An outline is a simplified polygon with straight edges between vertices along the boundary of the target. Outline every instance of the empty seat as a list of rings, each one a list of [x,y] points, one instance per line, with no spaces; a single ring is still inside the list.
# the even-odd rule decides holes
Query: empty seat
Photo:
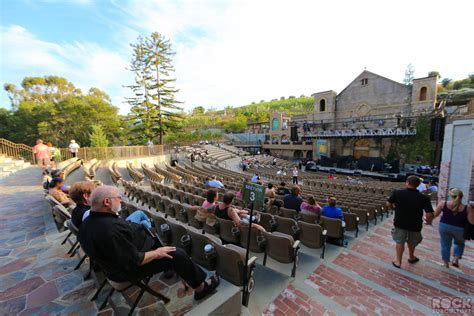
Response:
[[[295,220],[299,220],[300,217],[297,211],[293,209],[290,209],[282,207],[280,209],[281,215],[278,216],[280,216],[293,219]]]
[[[233,222],[230,220],[223,219],[219,218],[217,218],[217,222],[219,223],[219,235],[222,240],[226,243],[230,243],[237,244],[240,242],[240,231],[239,227],[235,226]]]
[[[359,221],[359,217],[354,213],[343,212],[345,224],[346,224],[345,229],[345,231],[355,231],[355,236],[356,238],[358,237],[359,227],[358,229]]]
[[[259,223],[266,231],[271,232],[275,230],[276,223],[272,215],[267,213],[258,213],[260,217],[260,221]]]
[[[216,274],[233,284],[237,286],[243,286],[245,277],[247,281],[247,287],[243,291],[243,301],[245,306],[248,302],[249,294],[251,293],[254,287],[254,280],[253,276],[257,258],[254,256],[250,257],[247,263],[247,270],[245,262],[246,253],[245,249],[239,247],[234,245],[222,245],[216,244]]]
[[[282,233],[292,236],[293,238],[298,239],[299,229],[297,222],[293,219],[279,216],[274,216],[274,217],[276,224],[276,231]]]
[[[325,244],[327,231],[323,229],[320,225],[303,222],[299,222],[300,230],[299,239],[303,245],[311,248],[318,249],[322,247],[321,258],[324,258],[325,248]]]
[[[369,213],[366,211],[358,209],[350,209],[351,214],[352,213],[355,213],[359,219],[359,224],[366,225],[366,230],[368,230],[369,226]]]
[[[319,215],[315,214],[301,212],[299,213],[300,219],[299,221],[302,221],[307,223],[311,223],[313,224],[318,222],[319,220]]]
[[[258,253],[260,253],[264,251],[264,247],[260,244],[262,233],[258,228],[252,227],[251,231],[250,240],[250,251]],[[249,230],[249,226],[244,225],[240,227],[240,246],[246,249],[247,247],[247,243]]]
[[[214,240],[212,240],[206,236],[199,233],[194,232],[190,229],[188,232],[191,238],[191,257],[193,261],[202,266],[208,270],[215,270],[215,266],[216,262],[206,254],[204,247],[209,244],[215,248],[216,244],[219,244]]]
[[[265,251],[263,264],[265,267],[268,255],[275,260],[282,263],[293,263],[291,272],[291,276],[294,277],[296,272],[297,260],[299,248],[299,241],[296,241],[289,235],[277,232],[272,233],[266,232],[261,232],[265,238]]]
[[[321,224],[326,231],[327,229],[327,236],[338,240],[341,246],[344,245],[344,230],[343,221],[339,219],[331,218],[323,216],[321,216],[320,219]]]

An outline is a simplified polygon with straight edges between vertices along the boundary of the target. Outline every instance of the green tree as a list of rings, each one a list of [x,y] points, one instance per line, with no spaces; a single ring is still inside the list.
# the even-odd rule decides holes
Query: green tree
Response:
[[[19,88],[12,84],[5,84],[4,88],[7,92],[12,104],[12,109],[8,118],[9,130],[4,137],[16,142],[34,145],[36,138],[42,138],[46,141],[50,141],[56,146],[67,146],[70,140],[74,139],[83,146],[89,146],[89,132],[91,125],[100,124],[109,138],[115,141],[120,138],[122,124],[118,113],[118,109],[112,105],[110,99],[105,92],[95,88],[91,88],[88,93],[84,94],[71,83],[64,78],[53,76],[43,77],[26,77]]]
[[[441,83],[443,87],[443,88],[447,88],[448,86],[452,81],[452,79],[448,78],[443,78],[441,81]]]
[[[407,67],[405,72],[405,76],[403,81],[407,86],[411,86],[413,85],[414,73],[414,68],[412,64],[410,63]]]
[[[107,137],[101,125],[92,125],[91,127],[92,131],[90,135],[90,139],[91,147],[108,147],[109,142],[108,141]]]
[[[139,37],[136,43],[131,44],[133,53],[130,70],[135,73],[135,85],[129,86],[136,96],[127,99],[127,102],[132,105],[131,113],[137,127],[147,139],[152,139],[159,136],[159,144],[163,144],[163,135],[168,131],[174,131],[179,130],[181,126],[182,114],[176,111],[181,109],[178,105],[180,102],[175,99],[175,94],[179,91],[173,85],[176,79],[170,77],[174,70],[172,57],[176,54],[172,49],[170,41],[157,32],[153,32],[149,37],[145,38]]]
[[[441,76],[439,72],[437,71],[431,71],[428,73],[428,77],[436,77],[440,78]]]
[[[203,106],[198,106],[194,108],[192,112],[193,115],[200,115],[205,113],[205,110]]]

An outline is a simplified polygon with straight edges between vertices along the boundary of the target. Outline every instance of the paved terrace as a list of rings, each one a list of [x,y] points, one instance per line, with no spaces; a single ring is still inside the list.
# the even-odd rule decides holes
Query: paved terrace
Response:
[[[417,250],[417,255],[422,261],[413,265],[406,263],[406,256],[401,271],[391,266],[394,244],[390,237],[391,217],[376,226],[372,225],[367,233],[362,231],[358,239],[349,238],[349,247],[344,249],[329,244],[325,260],[320,260],[317,255],[309,256],[303,250],[295,279],[288,277],[290,267],[278,272],[258,265],[256,273],[256,286],[250,300],[249,310],[252,315],[418,315],[434,314],[432,307],[432,298],[447,297],[451,298],[460,297],[473,299],[474,289],[474,248],[472,242],[467,243],[460,270],[455,268],[445,269],[440,265],[439,240],[436,223],[431,227],[425,227],[423,232],[425,238]],[[60,245],[66,233],[58,233],[49,208],[43,197],[40,171],[35,167],[30,167],[0,181],[0,315],[39,315],[62,314],[94,315],[98,313],[98,304],[104,299],[100,296],[97,302],[89,302],[95,288],[92,280],[83,281],[87,268],[86,263],[77,271],[72,270],[78,261],[77,257],[71,258],[65,254],[70,245]],[[167,309],[172,315],[180,315],[191,308],[192,298],[188,293],[181,293],[174,287],[160,280],[154,280],[153,286],[172,293],[173,301]],[[145,297],[140,305],[139,314],[167,314],[160,305]],[[111,315],[113,310],[109,307],[98,315]],[[464,314],[474,314],[473,308]],[[114,296],[114,300],[120,300],[121,296]],[[80,174],[73,177],[81,178]]]

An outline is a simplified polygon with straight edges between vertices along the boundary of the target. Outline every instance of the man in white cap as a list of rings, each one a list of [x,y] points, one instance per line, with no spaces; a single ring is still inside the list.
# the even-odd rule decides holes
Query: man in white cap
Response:
[[[69,152],[71,153],[73,157],[76,157],[77,155],[78,149],[80,148],[79,143],[78,145],[74,139],[72,140],[71,140],[68,149],[69,147]]]

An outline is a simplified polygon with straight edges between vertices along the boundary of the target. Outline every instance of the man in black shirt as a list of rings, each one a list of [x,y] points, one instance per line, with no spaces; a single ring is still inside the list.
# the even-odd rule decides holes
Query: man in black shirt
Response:
[[[293,209],[297,211],[298,212],[300,212],[300,208],[303,201],[302,197],[300,196],[301,192],[301,190],[297,185],[293,186],[291,190],[291,194],[289,194],[285,195],[284,200],[284,207],[288,209]]]
[[[164,247],[147,234],[142,226],[119,218],[117,214],[120,210],[121,198],[117,188],[110,186],[101,186],[93,191],[90,198],[91,210],[89,217],[82,223],[78,237],[82,248],[90,257],[101,265],[109,279],[118,282],[123,282],[135,278],[142,278],[149,275],[172,269],[190,286],[195,290],[194,299],[200,300],[212,292],[219,283],[218,277],[214,276],[205,281],[206,275],[204,271],[195,264],[191,260],[183,250],[175,247]]]
[[[414,251],[417,245],[421,242],[422,238],[421,232],[423,223],[423,209],[426,213],[426,223],[430,224],[433,219],[433,209],[429,197],[420,193],[417,188],[420,183],[420,178],[416,176],[408,176],[406,183],[406,189],[398,190],[394,191],[386,203],[389,208],[395,208],[394,226],[392,229],[392,237],[396,243],[396,258],[392,262],[393,266],[400,268],[406,241],[409,252],[408,263],[415,263],[420,260],[414,255]]]
[[[290,190],[284,186],[286,185],[285,182],[281,182],[280,185],[280,187],[278,187],[277,192],[278,195],[284,195],[282,196],[289,194],[290,194]]]

